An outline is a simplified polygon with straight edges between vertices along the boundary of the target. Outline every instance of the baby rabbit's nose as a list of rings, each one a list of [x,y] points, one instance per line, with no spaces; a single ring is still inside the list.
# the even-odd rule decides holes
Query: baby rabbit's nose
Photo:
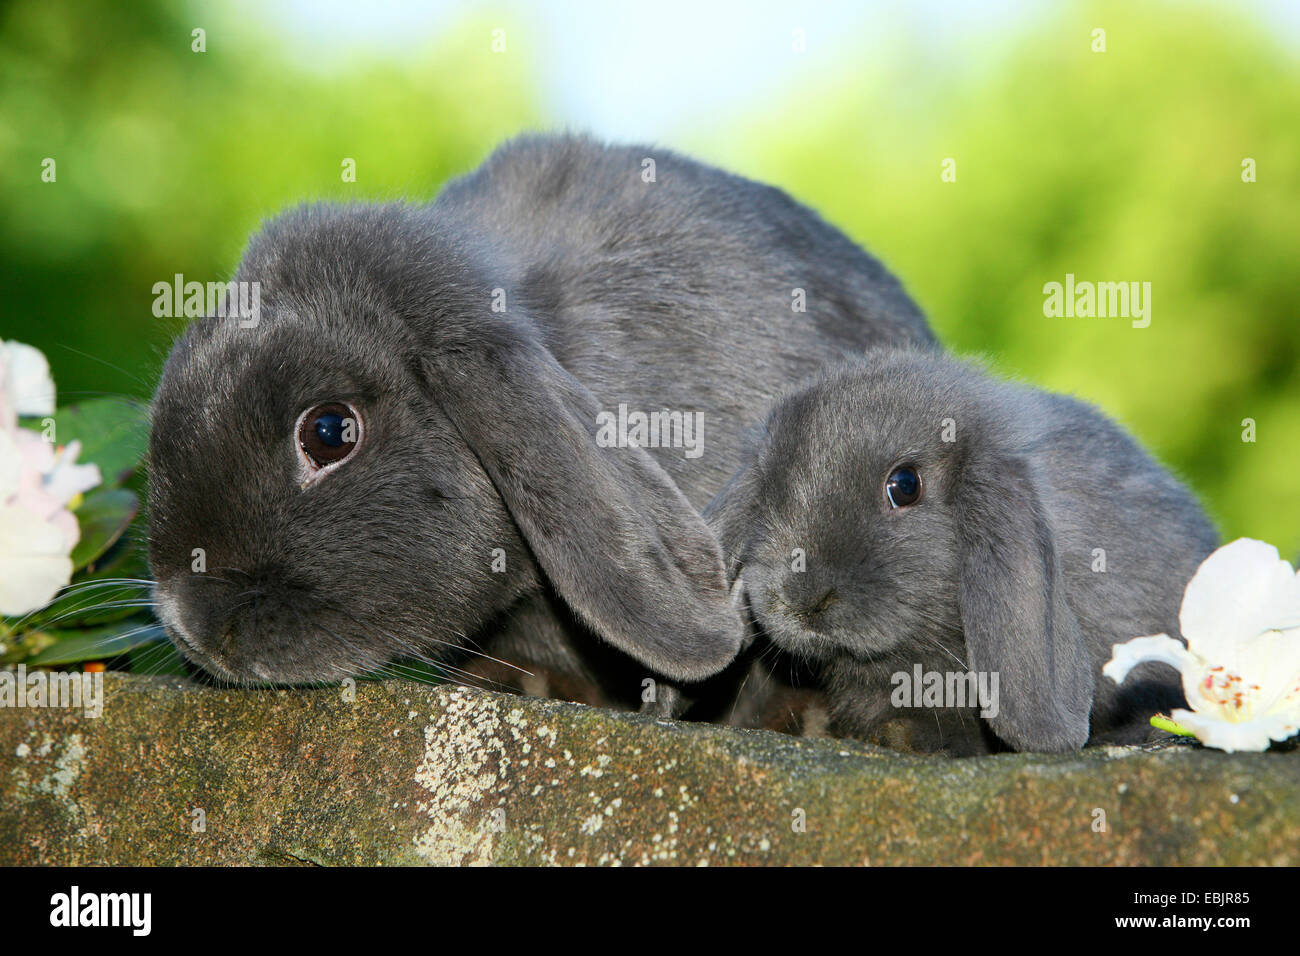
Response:
[[[807,606],[806,613],[809,617],[818,615],[827,609],[832,604],[839,599],[839,595],[835,588],[831,587],[824,592],[815,602]]]
[[[819,616],[839,600],[840,596],[835,586],[823,587],[811,583],[805,584],[793,584],[788,581],[783,591],[785,602],[798,618],[811,627]]]

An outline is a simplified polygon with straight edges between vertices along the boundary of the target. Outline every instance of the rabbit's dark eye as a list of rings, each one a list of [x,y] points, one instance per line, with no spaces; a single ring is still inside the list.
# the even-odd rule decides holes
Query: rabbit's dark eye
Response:
[[[300,447],[310,463],[319,468],[342,461],[354,451],[361,438],[360,419],[354,410],[342,403],[328,403],[310,409],[301,417],[298,432]]]
[[[905,465],[894,469],[888,477],[885,488],[886,494],[892,508],[899,508],[911,505],[917,502],[921,495],[921,482],[919,474],[913,466]]]

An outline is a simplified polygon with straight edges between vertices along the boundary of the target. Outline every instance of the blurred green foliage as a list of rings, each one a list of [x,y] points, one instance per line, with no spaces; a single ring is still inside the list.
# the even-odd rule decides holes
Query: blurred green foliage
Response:
[[[428,198],[442,181],[475,165],[503,138],[536,124],[528,65],[520,55],[491,57],[487,27],[470,24],[431,40],[418,68],[361,62],[331,76],[285,65],[265,27],[232,5],[206,4],[199,15],[166,0],[119,4],[56,0],[0,6],[0,155],[6,175],[0,189],[0,244],[5,292],[0,334],[41,347],[50,359],[62,403],[102,390],[148,396],[168,347],[184,320],[154,318],[152,286],[179,273],[201,282],[230,278],[245,240],[263,218],[300,199]],[[41,162],[48,156],[57,161],[57,182],[41,182]],[[206,30],[206,53],[192,52],[191,30],[199,24]],[[356,183],[342,182],[343,158],[356,161]]]
[[[1275,543],[1290,560],[1300,551],[1300,77],[1296,57],[1229,5],[1100,3],[1073,8],[1009,39],[994,68],[971,77],[955,76],[904,43],[863,62],[862,76],[798,91],[739,134],[722,155],[747,174],[785,185],[886,260],[920,301],[943,341],[956,352],[984,355],[1004,373],[1093,401],[1126,425],[1198,492],[1227,537],[1252,536]],[[1122,318],[1047,318],[1042,286],[1069,274],[1079,280],[1152,282],[1152,324],[1139,330]],[[956,182],[941,181],[941,162],[956,159]],[[1242,161],[1256,160],[1257,182],[1242,182]],[[1091,51],[1095,27],[1106,29],[1106,52]],[[1242,442],[1244,418],[1257,422],[1256,443]]]
[[[671,144],[788,190],[864,243],[899,273],[953,350],[986,354],[1002,372],[1091,399],[1127,425],[1200,493],[1228,537],[1251,535],[1300,551],[1300,501],[1295,474],[1300,437],[1300,326],[1296,303],[1300,234],[1300,78],[1295,55],[1231,5],[1088,3],[1034,17],[972,66],[941,62],[904,36],[846,45],[834,68],[814,71],[775,102],[769,97]],[[497,142],[523,129],[557,125],[533,93],[537,73],[527,57],[491,55],[488,19],[475,7],[460,26],[432,37],[417,64],[356,61],[339,70],[315,71],[286,62],[276,36],[254,22],[205,6],[208,53],[189,50],[196,17],[170,4],[101,5],[49,2],[0,7],[0,158],[0,246],[5,286],[0,335],[30,342],[49,354],[64,402],[102,391],[147,395],[178,321],[154,318],[152,285],[179,272],[201,281],[228,277],[258,220],[299,198],[431,196],[441,181],[476,164]],[[1045,318],[1043,286],[1068,274],[1080,280],[1152,282],[1152,325],[1134,330],[1126,319]],[[58,160],[57,184],[39,180],[44,156]],[[357,159],[357,184],[341,182],[342,158]],[[1242,159],[1257,161],[1258,182],[1242,183]],[[1105,27],[1107,52],[1093,53],[1091,30]],[[1257,421],[1258,442],[1241,441],[1245,418]],[[956,160],[956,182],[941,181],[941,161]]]

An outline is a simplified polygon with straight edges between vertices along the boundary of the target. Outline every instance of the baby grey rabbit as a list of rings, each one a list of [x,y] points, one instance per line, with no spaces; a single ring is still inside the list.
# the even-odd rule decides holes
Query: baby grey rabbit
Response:
[[[1142,740],[1149,716],[1183,701],[1177,681],[1153,667],[1132,687],[1097,679],[1114,643],[1153,633],[1178,634],[1178,611],[1186,583],[1217,543],[1216,531],[1189,492],[1100,411],[1075,399],[995,379],[981,369],[935,353],[884,349],[826,373],[775,403],[737,473],[706,511],[761,630],[779,649],[816,664],[831,699],[833,730],[917,749],[966,754],[996,750],[1069,751],[1095,740]],[[929,708],[909,689],[919,672],[983,674],[997,697],[981,722],[977,706]]]
[[[275,217],[252,239],[234,280],[260,289],[257,320],[210,315],[193,323],[170,353],[154,400],[149,465],[149,552],[160,616],[183,655],[227,682],[337,680],[412,654],[463,665],[470,650],[611,685],[611,700],[637,703],[646,670],[685,682],[707,677],[734,658],[744,625],[729,599],[720,548],[698,513],[739,464],[741,424],[755,419],[773,395],[824,365],[875,344],[934,344],[926,321],[894,277],[847,238],[781,192],[658,149],[606,147],[583,137],[535,136],[512,141],[428,204],[310,204]],[[605,426],[623,407],[639,413],[678,412],[675,439],[655,445],[611,439]],[[695,421],[694,446],[685,446],[684,424]]]

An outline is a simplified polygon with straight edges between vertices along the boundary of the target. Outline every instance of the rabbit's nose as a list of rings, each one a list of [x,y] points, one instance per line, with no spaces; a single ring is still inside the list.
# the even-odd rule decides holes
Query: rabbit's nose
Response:
[[[814,617],[820,614],[828,608],[839,599],[839,595],[835,587],[830,587],[813,603],[809,604],[806,608],[805,612],[809,617]]]
[[[246,590],[220,575],[193,574],[172,578],[156,586],[155,598],[160,608],[160,617],[181,636],[185,644],[193,650],[206,652],[224,650],[230,642],[232,618],[264,596],[258,589]]]
[[[808,587],[792,588],[787,586],[783,594],[784,602],[801,622],[811,628],[822,614],[840,599],[839,593],[835,587],[822,588],[816,587]]]

